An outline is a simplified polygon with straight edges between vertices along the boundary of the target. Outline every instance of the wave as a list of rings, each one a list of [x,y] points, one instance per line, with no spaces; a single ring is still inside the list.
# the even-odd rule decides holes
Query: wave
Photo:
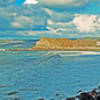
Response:
[[[89,55],[100,55],[100,52],[92,51],[48,51],[48,52],[43,54],[43,55],[50,56],[58,55],[62,57],[67,56],[76,56]]]
[[[0,49],[0,51],[6,51],[6,49]]]

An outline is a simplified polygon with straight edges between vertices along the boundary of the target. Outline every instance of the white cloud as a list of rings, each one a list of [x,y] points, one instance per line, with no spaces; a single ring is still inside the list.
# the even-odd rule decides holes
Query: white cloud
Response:
[[[44,6],[56,7],[61,6],[62,8],[64,4],[65,6],[66,7],[79,7],[83,5],[88,3],[90,0],[40,0],[41,4],[46,5]]]
[[[75,14],[73,20],[68,22],[62,22],[64,21],[60,22],[59,21],[57,22],[53,21],[55,20],[49,19],[48,21],[48,25],[47,30],[48,28],[49,32],[53,32],[50,34],[64,35],[70,37],[73,35],[74,36],[78,37],[82,36],[80,37],[85,36],[95,36],[99,34],[100,28],[100,17],[99,15],[95,15],[81,14]],[[57,16],[56,17],[57,19]]]
[[[100,16],[96,15],[84,15],[76,14],[74,20],[73,18],[73,22],[78,30],[81,32],[95,32],[96,30],[100,30]]]
[[[16,22],[12,22],[11,25],[18,28],[23,27],[20,23]]]
[[[53,0],[27,0],[23,3],[25,4],[29,4],[30,7],[24,5],[17,7],[13,7],[15,6],[10,5],[5,8],[6,7],[0,7],[0,28],[6,28],[10,30],[11,31],[10,29],[17,29],[13,31],[15,32],[10,32],[8,33],[12,35],[12,33],[17,34],[18,29],[20,33],[26,35],[43,35],[41,34],[48,35],[53,35],[68,36],[72,37],[74,36],[78,37],[79,36],[83,36],[90,35],[92,36],[100,35],[99,30],[100,32],[100,17],[99,15],[95,15],[77,14],[73,15],[75,14],[66,11],[50,9],[49,10],[49,6],[52,7],[57,7],[59,6],[65,9],[67,9],[63,7],[69,7],[70,10],[70,7],[78,7],[85,4],[90,0]],[[43,3],[41,4],[47,5],[48,7],[44,7],[39,5],[40,6],[33,6],[35,3],[36,5],[39,1]],[[49,31],[45,31],[46,27],[48,30]],[[21,30],[19,29],[23,29],[23,31]],[[12,1],[14,0],[9,0]],[[27,29],[27,33],[26,31]],[[66,6],[63,6],[64,5]],[[33,31],[30,31],[31,30]]]
[[[12,26],[20,28],[19,27],[21,28],[24,27],[32,27],[34,24],[34,19],[30,17],[24,16],[18,16],[14,18],[16,20],[10,24],[12,25]]]
[[[26,4],[37,4],[39,2],[36,0],[27,0],[23,3]]]
[[[65,35],[66,36],[67,35],[68,36],[74,32],[74,36],[75,35],[75,31],[77,31],[73,23],[74,22],[64,22],[66,23],[62,22],[55,22],[51,20],[48,20],[48,25],[47,29],[48,29],[50,33],[51,31],[51,34],[61,35]]]
[[[40,1],[44,2],[48,4],[49,3],[50,4],[54,4],[61,5],[67,3],[67,4],[73,2],[73,0],[42,0]]]

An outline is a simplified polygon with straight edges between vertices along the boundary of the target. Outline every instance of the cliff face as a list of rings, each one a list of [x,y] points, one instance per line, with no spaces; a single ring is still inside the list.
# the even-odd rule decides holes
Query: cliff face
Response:
[[[72,40],[65,38],[56,38],[58,39],[50,38],[46,38],[42,37],[40,40],[40,41],[37,42],[35,47],[31,48],[32,49],[38,48],[39,49],[60,49],[75,48],[80,48],[93,47],[97,47],[97,41],[95,40]]]

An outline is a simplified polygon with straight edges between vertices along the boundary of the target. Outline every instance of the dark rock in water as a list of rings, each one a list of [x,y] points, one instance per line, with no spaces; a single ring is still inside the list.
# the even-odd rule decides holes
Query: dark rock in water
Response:
[[[80,90],[76,93],[82,93],[82,90]]]
[[[67,98],[64,100],[75,100],[75,98],[73,97],[69,97],[71,98]]]
[[[95,97],[95,100],[100,100],[100,95],[99,95]]]
[[[80,99],[78,100],[91,100],[93,97],[88,93],[84,92],[82,93],[78,96],[76,96]]]
[[[53,98],[49,99],[52,100],[56,100]]]
[[[20,98],[19,97],[12,97],[9,100],[20,100]],[[8,99],[7,100],[8,100]]]
[[[11,99],[14,100],[21,100],[18,98],[13,98],[15,99]]]
[[[89,94],[94,97],[95,97],[99,94],[96,90],[92,90]]]
[[[99,84],[98,89],[100,89],[100,85]]]
[[[60,94],[58,93],[56,93],[56,96],[60,96]]]
[[[5,95],[13,95],[19,93],[15,91],[14,92],[10,92]]]

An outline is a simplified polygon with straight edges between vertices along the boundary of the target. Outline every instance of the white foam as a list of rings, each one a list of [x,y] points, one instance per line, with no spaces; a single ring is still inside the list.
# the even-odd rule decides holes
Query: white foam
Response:
[[[50,51],[46,53],[43,54],[46,55],[50,56],[53,55],[60,55],[61,57],[68,56],[76,56],[89,55],[100,55],[100,52],[90,51]]]
[[[83,51],[82,54],[94,55],[100,55],[100,52],[88,51]]]
[[[0,51],[7,51],[4,49],[0,49]]]

